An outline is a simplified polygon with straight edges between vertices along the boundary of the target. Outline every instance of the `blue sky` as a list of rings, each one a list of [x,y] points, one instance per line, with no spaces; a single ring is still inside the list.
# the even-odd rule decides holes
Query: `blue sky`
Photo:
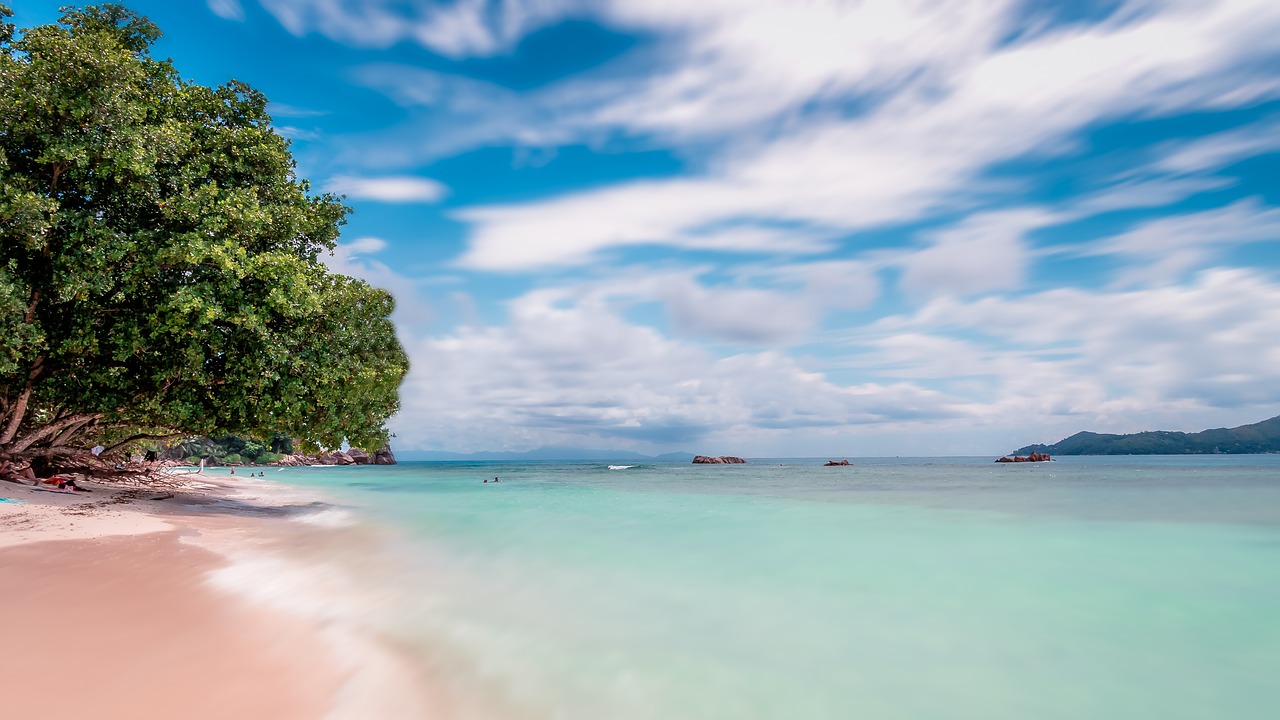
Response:
[[[268,95],[277,129],[293,140],[300,175],[347,197],[354,210],[331,266],[389,289],[398,297],[397,325],[413,364],[393,426],[398,449],[523,450],[547,445],[760,456],[994,454],[1087,429],[1117,432],[1239,425],[1280,413],[1280,2],[1251,0],[751,2],[747,0],[456,0],[139,0],[130,4],[165,30],[155,54],[172,57],[185,77],[207,84],[243,79]],[[58,3],[11,0],[20,26],[53,20]]]

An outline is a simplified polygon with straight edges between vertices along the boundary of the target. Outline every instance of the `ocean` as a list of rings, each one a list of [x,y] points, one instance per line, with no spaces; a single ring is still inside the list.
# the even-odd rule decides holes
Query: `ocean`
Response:
[[[308,525],[310,542],[288,557],[298,579],[249,555],[221,581],[372,638],[412,670],[401,676],[428,687],[437,717],[472,719],[850,719],[1268,719],[1280,716],[1280,456],[1064,457],[1045,464],[994,464],[990,458],[854,458],[850,467],[823,467],[814,459],[757,459],[746,465],[702,466],[672,463],[404,463],[396,466],[267,469],[269,484],[323,497],[324,504],[299,503],[296,518]],[[372,699],[351,696],[353,718]]]

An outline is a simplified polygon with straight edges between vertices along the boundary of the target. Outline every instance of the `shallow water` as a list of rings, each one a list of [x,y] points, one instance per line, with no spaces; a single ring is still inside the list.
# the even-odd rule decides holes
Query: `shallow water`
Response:
[[[608,463],[407,463],[392,467],[302,468],[267,473],[273,480],[322,490],[364,523],[387,529],[394,542],[331,550],[329,557],[362,578],[368,626],[424,670],[450,698],[444,714],[456,717],[551,718],[1272,718],[1280,711],[1280,456],[1066,458],[1046,464],[995,465],[989,458],[863,459],[848,467],[820,467],[820,461],[775,459],[739,466],[648,464],[611,470]],[[341,525],[342,514],[330,510],[312,522]]]

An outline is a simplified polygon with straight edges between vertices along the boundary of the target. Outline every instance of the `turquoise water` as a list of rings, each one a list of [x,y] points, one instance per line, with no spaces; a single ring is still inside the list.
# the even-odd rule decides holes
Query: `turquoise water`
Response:
[[[996,465],[988,459],[857,459],[852,467],[824,468],[812,460],[761,460],[745,466],[640,465],[611,471],[606,464],[405,463],[396,467],[301,469],[269,474],[284,482],[322,488],[335,500],[398,534],[385,549],[398,569],[381,590],[386,612],[379,630],[455,698],[445,714],[460,717],[547,718],[886,718],[1272,718],[1280,716],[1280,456],[1067,458],[1048,464]]]

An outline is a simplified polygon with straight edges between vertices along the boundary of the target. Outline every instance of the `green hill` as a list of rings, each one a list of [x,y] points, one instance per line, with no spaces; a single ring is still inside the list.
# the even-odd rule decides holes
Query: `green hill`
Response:
[[[1122,455],[1187,454],[1251,454],[1280,452],[1280,416],[1256,423],[1228,429],[1224,428],[1211,429],[1196,433],[1153,431],[1122,435],[1080,432],[1052,445],[1035,444],[1018,449],[1015,454],[1024,455],[1034,451],[1056,455]]]

